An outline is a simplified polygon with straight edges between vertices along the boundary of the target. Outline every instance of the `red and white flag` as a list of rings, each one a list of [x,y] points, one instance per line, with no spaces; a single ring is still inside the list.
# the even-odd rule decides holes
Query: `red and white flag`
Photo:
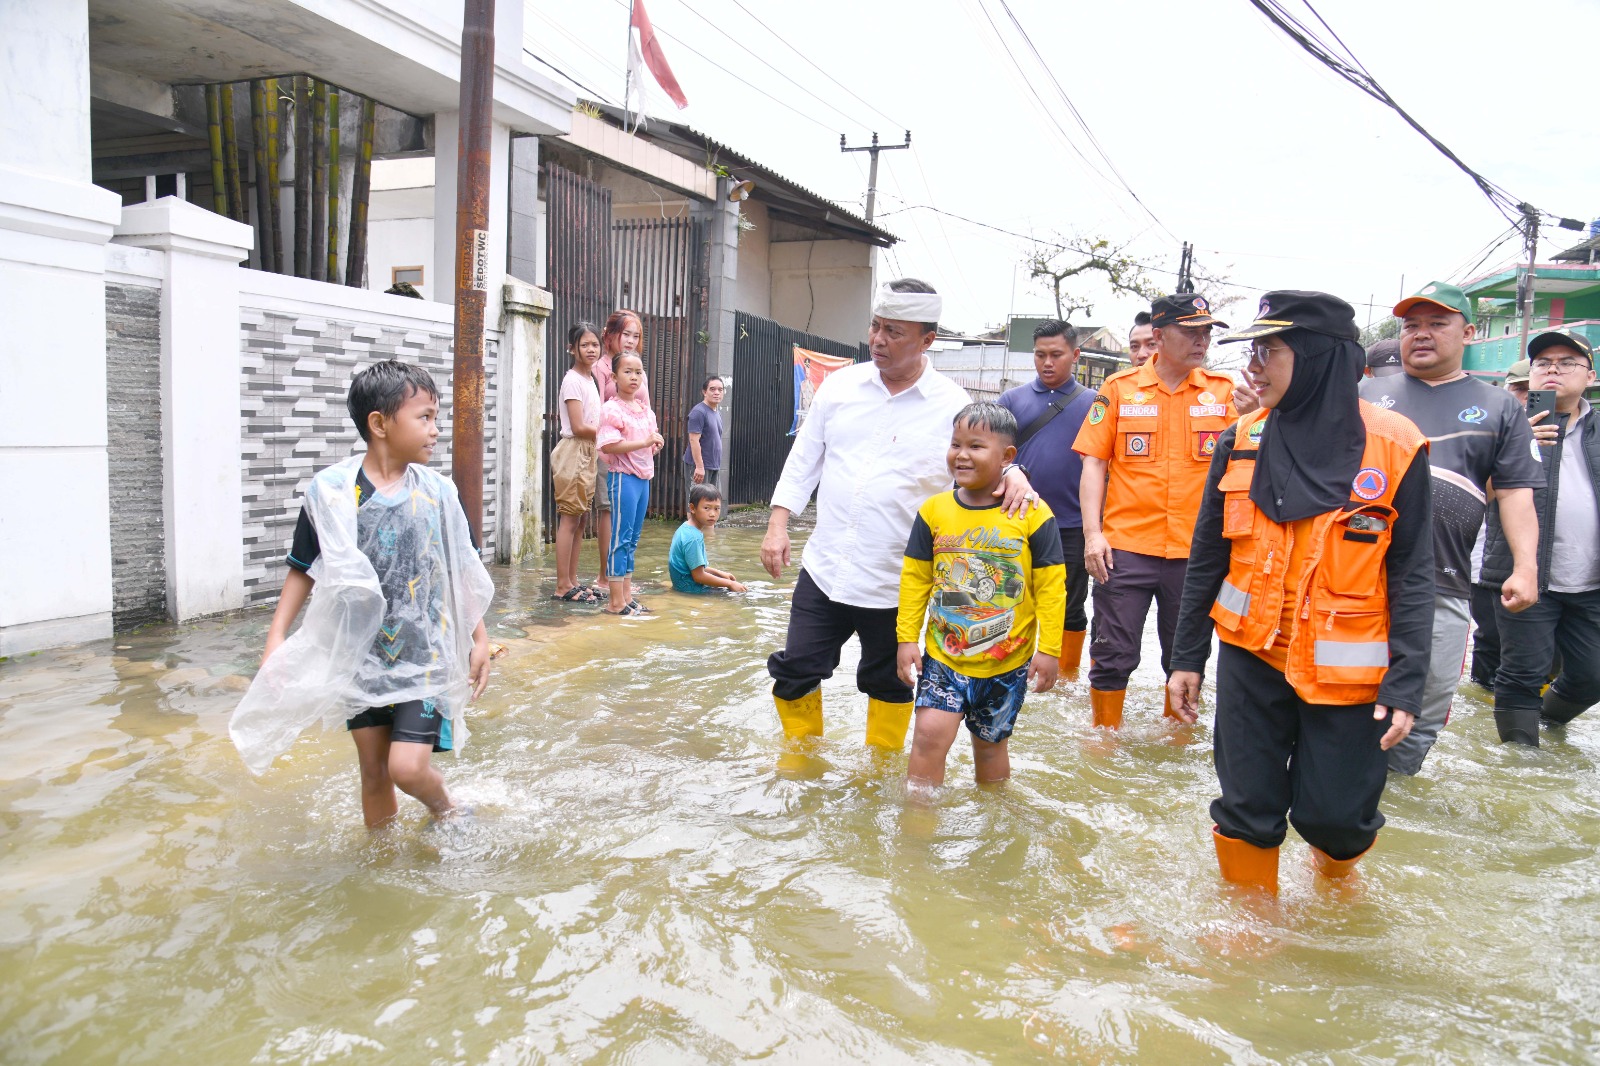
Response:
[[[625,107],[633,112],[635,129],[646,111],[646,69],[654,80],[679,109],[685,108],[688,102],[665,57],[644,7],[643,0],[632,0]]]

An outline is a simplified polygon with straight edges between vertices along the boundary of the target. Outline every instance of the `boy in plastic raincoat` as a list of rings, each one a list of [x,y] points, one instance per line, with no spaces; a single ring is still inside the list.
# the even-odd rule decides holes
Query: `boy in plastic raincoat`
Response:
[[[347,407],[368,450],[317,473],[308,487],[288,560],[290,568],[269,630],[261,670],[230,721],[230,733],[251,771],[260,774],[310,724],[344,724],[358,748],[363,816],[369,829],[382,825],[397,813],[396,785],[444,819],[456,810],[442,777],[431,765],[431,752],[457,749],[466,741],[465,704],[485,690],[491,656],[483,619],[493,593],[452,482],[426,466],[438,437],[438,390],[427,370],[391,359],[366,368],[352,380]],[[304,622],[292,636],[287,632],[315,587]]]

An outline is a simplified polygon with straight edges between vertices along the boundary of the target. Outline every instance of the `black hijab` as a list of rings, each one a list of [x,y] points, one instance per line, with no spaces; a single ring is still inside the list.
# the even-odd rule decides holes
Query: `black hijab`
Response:
[[[1350,499],[1352,482],[1360,469],[1367,434],[1359,408],[1359,385],[1367,358],[1359,343],[1296,327],[1277,334],[1294,352],[1293,380],[1278,406],[1266,419],[1249,496],[1273,522],[1286,523],[1340,509]]]

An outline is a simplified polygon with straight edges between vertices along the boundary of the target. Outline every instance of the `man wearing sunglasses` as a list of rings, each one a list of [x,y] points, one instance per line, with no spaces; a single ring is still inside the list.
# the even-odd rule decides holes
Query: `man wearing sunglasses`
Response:
[[[1502,741],[1538,746],[1540,719],[1548,726],[1561,727],[1600,701],[1600,423],[1583,394],[1596,380],[1590,341],[1574,332],[1546,331],[1528,343],[1530,391],[1549,390],[1555,393],[1554,417],[1542,411],[1531,419],[1544,461],[1546,484],[1532,492],[1539,532],[1537,568],[1539,601],[1517,615],[1500,608],[1497,614],[1502,644],[1501,664],[1495,680],[1495,721]],[[1491,581],[1506,573],[1511,563],[1502,522],[1503,506],[1491,509],[1483,579]],[[1555,650],[1561,652],[1562,670],[1541,696]]]
[[[1463,669],[1469,633],[1473,546],[1484,520],[1490,489],[1499,500],[1509,545],[1507,572],[1495,584],[1506,611],[1523,611],[1537,599],[1537,524],[1531,493],[1545,482],[1523,409],[1508,392],[1471,377],[1462,369],[1466,343],[1475,336],[1471,301],[1459,287],[1435,281],[1395,305],[1392,314],[1401,319],[1400,354],[1404,373],[1364,380],[1360,398],[1408,418],[1428,437],[1433,509],[1435,603],[1429,675],[1412,733],[1388,751],[1389,770],[1408,775],[1416,774],[1447,721]]]

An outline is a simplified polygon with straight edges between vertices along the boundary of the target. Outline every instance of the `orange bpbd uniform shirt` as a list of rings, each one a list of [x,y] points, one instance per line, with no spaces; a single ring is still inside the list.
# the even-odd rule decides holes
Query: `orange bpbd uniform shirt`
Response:
[[[1175,390],[1169,390],[1157,375],[1153,359],[1142,367],[1115,374],[1105,380],[1072,446],[1077,453],[1107,461],[1109,473],[1102,528],[1111,548],[1167,559],[1187,558],[1209,467],[1219,436],[1238,417],[1232,402],[1233,383],[1229,377],[1196,367]]]

